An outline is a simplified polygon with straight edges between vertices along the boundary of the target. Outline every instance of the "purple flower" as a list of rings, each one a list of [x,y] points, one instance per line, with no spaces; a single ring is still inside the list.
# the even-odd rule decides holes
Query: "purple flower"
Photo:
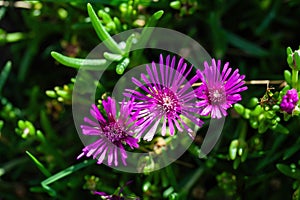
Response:
[[[281,110],[286,112],[290,114],[292,114],[292,113],[295,108],[297,104],[299,99],[298,95],[297,90],[293,88],[293,89],[287,91],[287,92],[283,97],[281,102],[280,105]]]
[[[97,137],[96,141],[83,148],[82,153],[76,158],[78,159],[85,155],[89,157],[93,154],[93,160],[97,158],[98,162],[96,163],[101,164],[107,155],[108,164],[110,167],[113,161],[115,166],[119,165],[118,164],[118,157],[121,156],[122,161],[125,166],[126,162],[127,155],[123,145],[128,144],[131,149],[139,147],[138,143],[138,139],[134,137],[136,127],[134,124],[134,116],[131,117],[130,114],[132,113],[133,103],[132,101],[126,102],[123,101],[121,105],[119,118],[117,118],[116,104],[115,100],[108,96],[107,100],[103,100],[103,105],[105,112],[106,110],[107,119],[105,119],[98,109],[96,105],[92,105],[90,113],[97,122],[85,117],[84,120],[89,125],[81,125],[82,132],[84,135],[95,136]]]
[[[212,67],[207,62],[203,62],[205,67],[203,71],[198,70],[197,72],[203,84],[197,89],[197,95],[200,100],[197,105],[200,109],[200,115],[205,116],[210,114],[212,118],[220,118],[227,115],[226,110],[234,104],[242,99],[240,93],[248,88],[244,85],[244,80],[245,76],[238,74],[239,70],[237,69],[230,75],[232,68],[228,67],[229,63],[227,62],[224,66],[222,73],[220,68],[221,66],[221,62],[220,60],[216,63],[215,59],[212,59]]]
[[[124,197],[122,197],[118,195],[113,195],[115,194],[111,195],[106,194],[108,193],[95,191],[94,193],[95,195],[99,195],[106,200],[124,200]]]
[[[188,81],[186,80],[194,66],[188,67],[183,58],[180,59],[177,65],[175,64],[176,60],[175,55],[171,60],[170,56],[166,56],[165,62],[162,55],[160,55],[159,67],[152,61],[152,66],[146,65],[147,74],[141,74],[141,78],[143,83],[135,78],[131,78],[133,82],[142,92],[130,89],[126,89],[127,93],[123,94],[128,97],[134,97],[136,101],[135,109],[139,111],[138,121],[137,124],[141,127],[139,137],[143,135],[143,139],[150,141],[154,136],[157,130],[159,124],[162,120],[161,134],[164,136],[166,133],[166,128],[168,125],[171,135],[174,135],[175,127],[181,132],[185,129],[189,134],[192,137],[193,130],[189,126],[183,119],[188,119],[196,125],[201,126],[203,122],[199,119],[195,105],[197,99],[191,85],[199,79],[196,75]]]

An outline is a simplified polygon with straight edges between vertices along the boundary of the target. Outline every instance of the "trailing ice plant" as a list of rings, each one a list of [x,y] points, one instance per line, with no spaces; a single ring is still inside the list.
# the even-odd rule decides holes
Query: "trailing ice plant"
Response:
[[[146,64],[145,75],[143,72],[139,79],[132,77],[132,81],[138,88],[137,90],[129,89],[125,89],[124,96],[130,99],[128,102],[122,101],[119,116],[117,113],[115,100],[110,97],[103,101],[103,106],[107,116],[106,120],[95,105],[92,105],[91,114],[96,121],[96,123],[85,116],[84,121],[89,125],[81,125],[82,133],[88,136],[96,136],[96,141],[86,146],[79,158],[85,155],[89,157],[93,155],[93,158],[98,160],[98,164],[102,163],[106,156],[108,157],[108,165],[112,165],[113,160],[116,167],[118,164],[118,158],[120,156],[125,166],[127,156],[123,145],[129,145],[132,149],[139,147],[138,142],[139,137],[150,142],[160,129],[161,131],[161,136],[167,136],[167,127],[171,136],[175,135],[175,129],[180,132],[187,131],[192,138],[194,138],[194,131],[187,120],[200,127],[204,124],[199,117],[210,114],[214,118],[219,118],[227,115],[227,109],[242,98],[239,92],[246,90],[248,88],[244,84],[245,75],[240,75],[237,70],[230,74],[232,70],[227,63],[221,73],[219,60],[217,65],[213,58],[211,67],[205,61],[205,69],[202,71],[198,70],[197,73],[193,73],[193,66],[189,66],[185,63],[183,57],[176,63],[176,57],[168,55],[165,59],[161,54],[159,64],[152,62],[151,67]],[[201,86],[195,91],[192,86],[201,79]]]
[[[275,91],[275,88],[271,87],[267,87],[266,91],[262,98],[261,97],[259,101],[257,98],[251,98],[248,104],[248,108],[246,108],[240,104],[235,104],[235,110],[246,119],[248,119],[252,128],[258,129],[258,133],[263,133],[270,129],[276,131],[276,132],[287,133],[290,131],[279,123],[282,117],[286,122],[293,116],[299,115],[299,94],[298,87],[299,83],[298,78],[298,72],[300,68],[300,59],[299,50],[293,51],[289,46],[287,49],[287,62],[289,66],[292,70],[292,73],[287,70],[284,71],[285,85],[280,91]]]

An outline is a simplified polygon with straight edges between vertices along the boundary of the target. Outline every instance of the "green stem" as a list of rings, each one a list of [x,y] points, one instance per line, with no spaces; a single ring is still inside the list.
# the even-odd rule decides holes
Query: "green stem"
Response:
[[[239,136],[239,140],[245,141],[247,132],[247,125],[246,121],[242,120],[240,124],[239,125],[238,129],[240,133]]]
[[[47,191],[50,196],[55,197],[56,195],[56,191],[50,187],[48,185],[75,172],[81,169],[82,168],[86,167],[95,163],[95,160],[86,160],[81,163],[74,165],[71,166],[55,174],[41,182],[42,187]]]
[[[180,197],[185,197],[189,192],[192,187],[201,176],[203,174],[204,170],[204,168],[200,167],[193,173],[193,174],[189,180],[183,187],[179,194]]]
[[[298,70],[292,69],[292,87],[296,89],[297,89],[298,83]]]

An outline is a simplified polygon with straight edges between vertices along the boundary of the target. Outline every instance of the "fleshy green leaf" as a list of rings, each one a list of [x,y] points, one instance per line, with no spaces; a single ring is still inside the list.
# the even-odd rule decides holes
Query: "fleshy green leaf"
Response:
[[[290,71],[288,70],[284,70],[284,77],[287,83],[290,84],[291,84],[291,76],[292,76]]]
[[[31,158],[38,168],[46,177],[50,177],[51,175],[51,174],[38,159],[33,156],[30,152],[26,151],[26,154]]]
[[[119,61],[124,57],[122,55],[118,54],[114,54],[106,52],[105,51],[103,55],[104,57],[104,58],[110,61]]]
[[[181,7],[181,2],[177,0],[178,1],[173,1],[170,3],[170,7],[174,9],[179,10]]]
[[[135,37],[135,34],[131,34],[127,39],[126,41],[126,45],[124,50],[125,54],[125,56],[127,56],[128,57],[132,44]]]
[[[106,30],[99,19],[90,3],[88,3],[87,6],[87,8],[89,16],[91,19],[92,24],[98,36],[103,42],[107,47],[108,49],[114,53],[123,55],[124,52],[122,51],[118,45]]]
[[[294,169],[289,166],[282,164],[277,164],[276,166],[279,171],[287,176],[288,176],[295,179],[300,179],[300,170],[298,169]]]
[[[245,110],[244,106],[238,103],[236,103],[235,105],[234,103],[234,108],[236,112],[240,115],[244,115],[243,114]]]
[[[51,56],[60,63],[66,66],[71,67],[77,69],[81,68],[79,67],[84,67],[85,69],[100,70],[105,66],[106,66],[107,61],[104,59],[89,59],[73,58],[65,56],[57,52],[53,52],[55,51],[51,52]]]
[[[129,58],[125,58],[116,66],[116,70],[117,74],[122,75],[129,64],[130,63],[130,59]]]
[[[278,124],[274,130],[275,131],[280,132],[278,133],[289,134],[289,130],[287,128],[280,124]]]

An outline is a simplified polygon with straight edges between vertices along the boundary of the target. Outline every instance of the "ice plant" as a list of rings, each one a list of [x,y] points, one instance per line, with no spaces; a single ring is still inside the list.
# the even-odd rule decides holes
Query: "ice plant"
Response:
[[[120,156],[124,165],[126,165],[126,161],[127,155],[123,145],[127,145],[131,148],[138,148],[138,139],[134,137],[136,127],[134,124],[134,116],[131,116],[133,105],[133,101],[126,102],[122,101],[119,117],[117,114],[116,104],[115,100],[108,96],[107,100],[103,100],[103,106],[107,116],[106,120],[103,115],[102,115],[96,105],[92,105],[90,112],[95,121],[85,117],[84,120],[88,125],[81,125],[82,133],[88,136],[95,136],[96,140],[92,143],[83,148],[82,152],[77,159],[78,159],[85,155],[88,157],[93,156],[93,158],[98,160],[97,163],[101,164],[107,155],[108,164],[110,167],[113,161],[115,166],[119,165],[118,164],[118,159]]]
[[[200,115],[205,116],[210,114],[212,118],[220,118],[227,115],[227,109],[229,108],[235,103],[242,99],[239,93],[247,89],[244,81],[245,76],[239,74],[239,70],[237,69],[231,74],[232,70],[229,66],[228,62],[226,62],[221,72],[221,62],[219,59],[216,64],[216,62],[213,58],[211,67],[208,62],[204,62],[204,70],[202,71],[198,70],[197,73],[202,82],[201,86],[197,90],[197,97],[201,100],[196,104],[200,109]]]
[[[164,137],[167,131],[167,125],[169,128],[170,134],[174,135],[176,126],[178,131],[182,132],[186,130],[192,138],[193,129],[183,120],[188,119],[196,125],[201,126],[203,122],[199,119],[195,105],[197,99],[191,85],[200,79],[196,75],[187,81],[188,76],[192,70],[193,66],[188,67],[183,58],[180,59],[176,66],[176,60],[175,56],[171,58],[169,54],[165,59],[160,54],[159,68],[154,61],[151,66],[146,65],[146,74],[142,73],[141,76],[143,83],[134,77],[132,79],[133,83],[141,90],[139,91],[130,89],[126,89],[125,96],[136,99],[136,103],[135,108],[140,110],[137,123],[141,128],[140,133],[137,137],[143,136],[143,139],[150,141],[154,136],[161,121],[162,121],[161,133]]]
[[[298,95],[297,90],[293,88],[293,89],[287,91],[287,92],[283,97],[281,102],[280,105],[281,110],[287,112],[288,114],[292,114],[292,113],[295,108],[297,104],[299,99]]]

